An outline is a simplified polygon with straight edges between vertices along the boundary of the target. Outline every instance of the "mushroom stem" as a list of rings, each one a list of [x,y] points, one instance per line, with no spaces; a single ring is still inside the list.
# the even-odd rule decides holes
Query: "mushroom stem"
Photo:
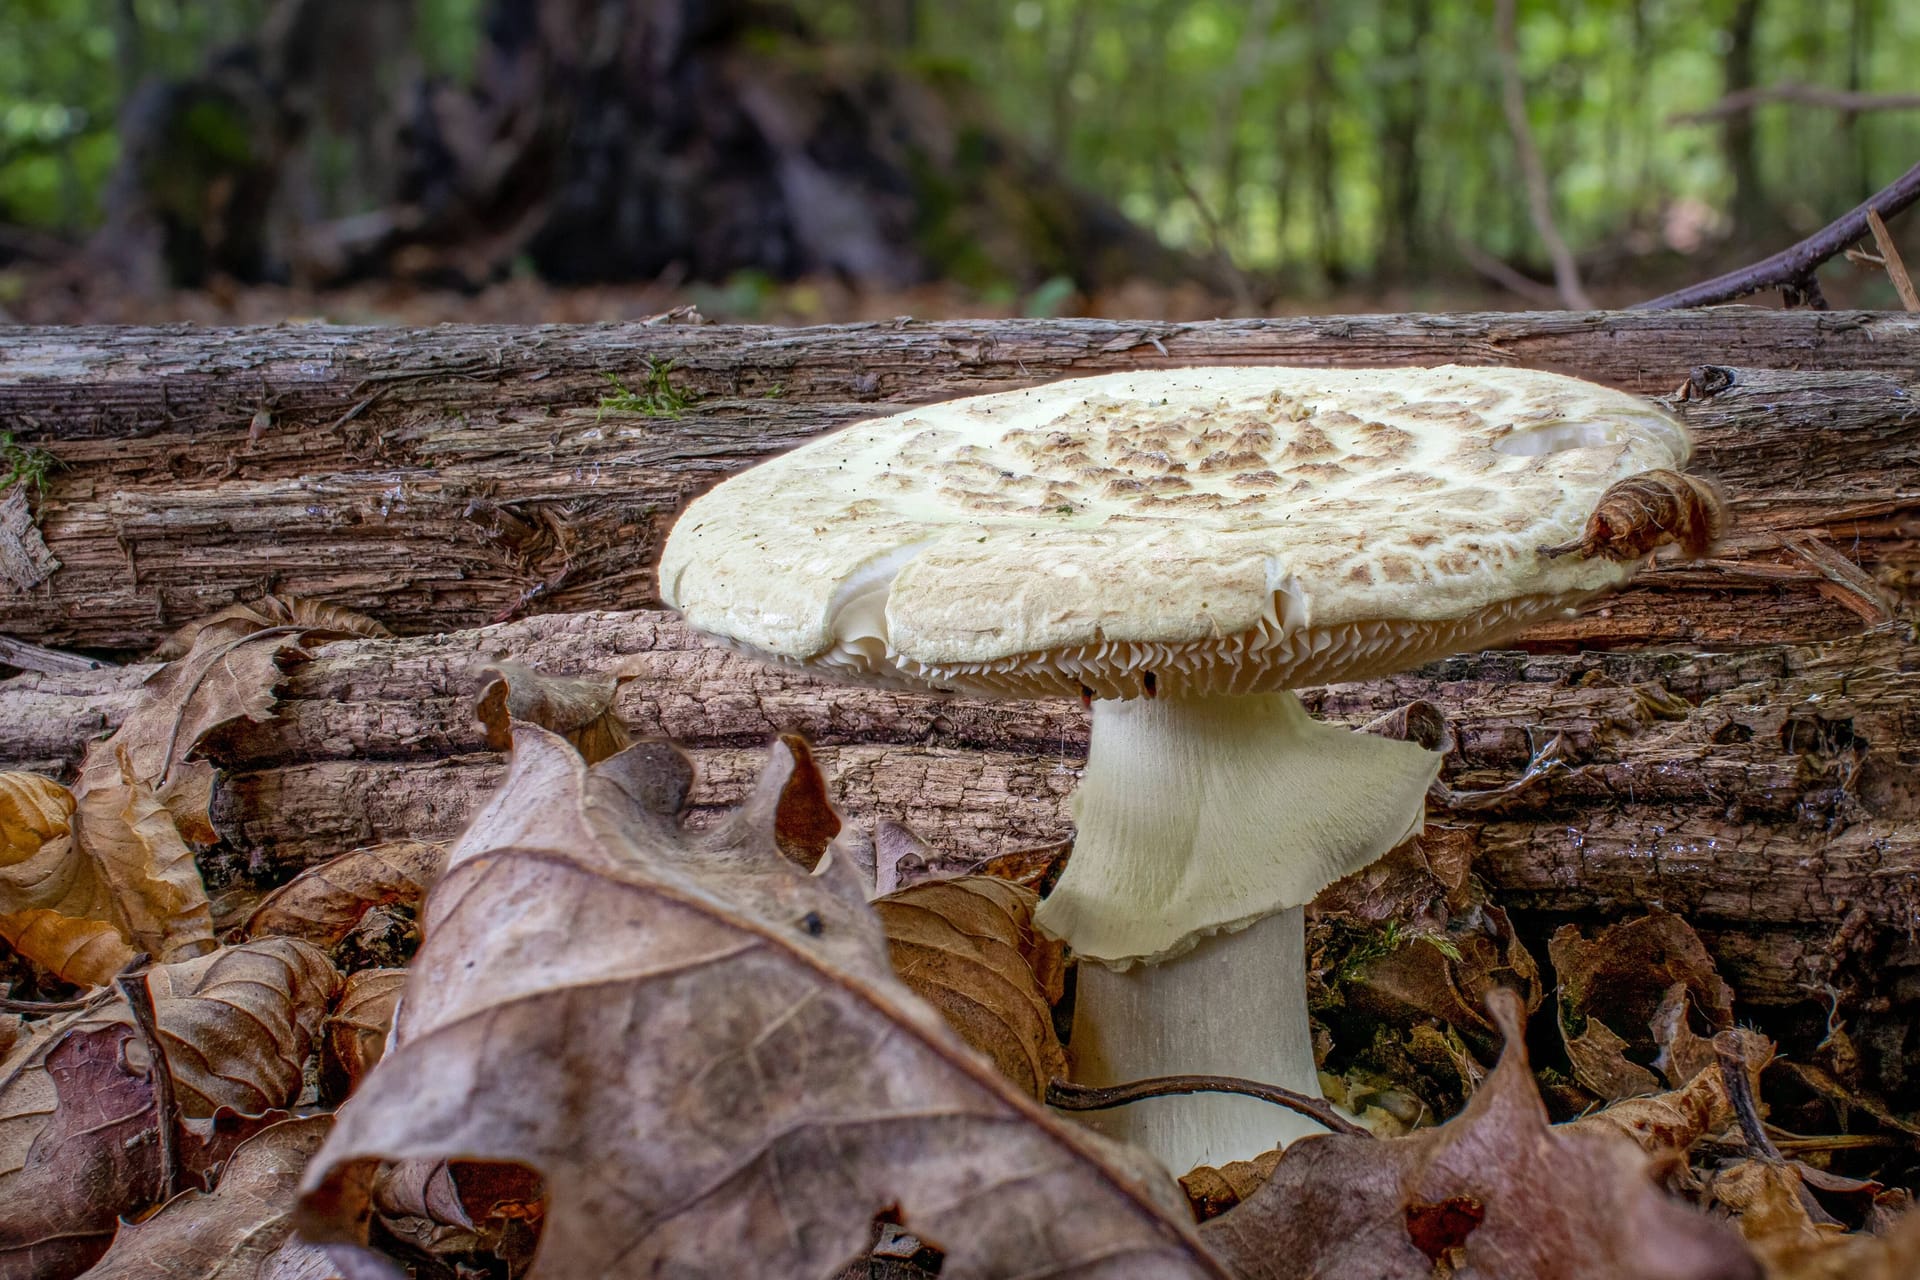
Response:
[[[1312,1046],[1305,990],[1304,909],[1285,908],[1245,929],[1209,938],[1174,960],[1118,971],[1099,964],[1083,964],[1079,970],[1071,1047],[1075,1082],[1104,1087],[1144,1078],[1198,1071],[1242,1076],[1316,1098],[1321,1094]],[[1147,1099],[1115,1110],[1076,1116],[1108,1136],[1145,1148],[1178,1176],[1197,1166],[1246,1159],[1326,1128],[1307,1116],[1252,1098],[1212,1093]]]
[[[1071,1048],[1079,1082],[1102,1085],[1155,1075],[1196,1072],[1247,1077],[1310,1094],[1319,1093],[1307,1022],[1301,907],[1329,882],[1371,862],[1422,824],[1425,794],[1442,757],[1413,743],[1381,738],[1315,722],[1290,692],[1094,702],[1089,761],[1073,806],[1079,833],[1066,872],[1035,915],[1038,926],[1072,945],[1082,962]],[[1178,1174],[1197,1164],[1245,1159],[1317,1126],[1240,1097],[1198,1095],[1150,1100],[1101,1118],[1100,1128],[1144,1146]]]

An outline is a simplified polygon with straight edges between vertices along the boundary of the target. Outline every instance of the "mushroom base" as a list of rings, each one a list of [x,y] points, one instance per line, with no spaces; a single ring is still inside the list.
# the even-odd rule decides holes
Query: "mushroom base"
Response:
[[[1079,969],[1071,1050],[1076,1081],[1101,1087],[1156,1076],[1196,1073],[1237,1076],[1279,1086],[1313,1097],[1320,1096],[1306,1004],[1303,909],[1296,907],[1269,916],[1241,931],[1209,938],[1175,960],[1119,971],[1092,964]],[[1108,1136],[1146,1149],[1178,1177],[1198,1165],[1243,1160],[1325,1129],[1307,1117],[1261,1100],[1228,1094],[1193,1094],[1149,1099],[1104,1111],[1077,1113],[1075,1117]]]
[[[1303,905],[1328,883],[1370,863],[1422,824],[1426,791],[1442,757],[1411,742],[1389,740],[1314,721],[1291,692],[1094,702],[1089,761],[1072,805],[1078,831],[1068,869],[1034,916],[1037,926],[1070,944],[1079,957],[1117,968],[1169,961],[1210,935],[1240,930],[1286,908]]]

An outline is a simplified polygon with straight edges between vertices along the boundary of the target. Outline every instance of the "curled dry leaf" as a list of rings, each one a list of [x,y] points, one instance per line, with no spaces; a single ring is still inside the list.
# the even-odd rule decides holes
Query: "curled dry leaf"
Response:
[[[1718,1061],[1708,1069],[1698,1072],[1681,1088],[1658,1094],[1628,1098],[1587,1114],[1561,1127],[1562,1132],[1610,1131],[1627,1137],[1649,1153],[1665,1150],[1684,1151],[1703,1138],[1724,1132],[1736,1123],[1735,1111]],[[1745,1028],[1734,1028],[1721,1034],[1731,1038],[1734,1053],[1743,1061],[1758,1067],[1770,1058],[1774,1045],[1762,1035]]]
[[[552,676],[516,662],[498,661],[481,671],[482,685],[475,710],[486,731],[487,744],[495,750],[508,750],[512,742],[512,724],[517,721],[535,724],[567,739],[591,765],[615,754],[633,742],[632,736],[615,714],[614,702],[621,679],[583,678]]]
[[[394,841],[356,849],[307,870],[268,895],[249,918],[244,930],[250,938],[271,935],[298,937],[321,947],[333,947],[348,935],[371,907],[397,904],[415,907],[445,868],[447,853],[443,845],[414,841]]]
[[[1235,1161],[1220,1167],[1202,1165],[1190,1171],[1178,1180],[1186,1193],[1196,1221],[1204,1222],[1220,1215],[1252,1195],[1271,1175],[1284,1153],[1276,1149],[1261,1154],[1250,1161]]]
[[[188,1191],[169,1201],[153,1216],[121,1227],[107,1253],[88,1274],[90,1280],[257,1280],[291,1233],[291,1213],[299,1175],[332,1126],[331,1115],[282,1120],[258,1132],[237,1147],[223,1167],[213,1192]]]
[[[1031,924],[1037,893],[1006,881],[978,876],[920,884],[875,901],[896,975],[913,991],[934,1006],[967,1043],[989,1056],[1007,1077],[1036,1100],[1044,1097],[1048,1081],[1066,1075],[1066,1060],[1055,1031],[1051,1007],[1063,994],[1065,967],[1064,943],[1041,937]]]
[[[427,904],[425,942],[410,970],[393,1049],[368,1076],[303,1181],[301,1231],[310,1239],[365,1243],[374,1171],[381,1160],[514,1162],[540,1174],[547,1190],[546,1223],[531,1275],[572,1278],[654,1274],[828,1276],[867,1246],[875,1217],[884,1213],[947,1252],[943,1276],[1221,1276],[1193,1237],[1176,1190],[1110,1167],[1083,1136],[1021,1094],[891,974],[884,938],[849,861],[830,851],[811,875],[779,853],[776,813],[796,762],[781,742],[748,802],[712,830],[692,834],[639,798],[676,791],[653,775],[685,769],[678,755],[646,742],[592,768],[554,734],[518,725],[509,777],[459,845]]]
[[[323,1096],[337,1102],[348,1097],[382,1056],[406,978],[404,969],[369,969],[350,974],[333,1012],[326,1018],[323,1029],[320,1081]]]
[[[146,974],[179,1105],[186,1117],[209,1118],[223,1107],[248,1115],[290,1105],[300,1092],[307,1060],[315,1046],[320,1025],[340,986],[340,978],[322,951],[295,939],[269,938],[231,947],[203,957],[152,968]],[[71,1016],[61,1027],[85,1028],[109,1024],[133,1025],[125,1000],[117,998]],[[129,1051],[137,1066],[143,1065],[145,1047],[137,1042]]]
[[[1618,561],[1636,560],[1664,545],[1677,543],[1690,558],[1705,556],[1722,535],[1727,521],[1727,504],[1719,486],[1709,479],[1659,468],[1622,480],[1605,491],[1579,538],[1565,544],[1539,548],[1542,556],[1578,555],[1584,558],[1601,557]]]
[[[1498,1064],[1462,1113],[1442,1127],[1395,1140],[1331,1135],[1304,1139],[1287,1148],[1270,1178],[1244,1202],[1201,1227],[1201,1237],[1242,1280],[1304,1280],[1308,1277],[1366,1276],[1373,1280],[1426,1280],[1439,1274],[1538,1280],[1612,1280],[1623,1275],[1658,1280],[1759,1280],[1759,1267],[1732,1231],[1660,1191],[1649,1177],[1649,1161],[1633,1144],[1610,1135],[1552,1128],[1531,1079],[1523,1042],[1520,1000],[1499,991],[1488,1002],[1507,1040]]]
[[[1696,933],[1681,918],[1655,908],[1644,917],[1611,925],[1589,942],[1575,925],[1562,926],[1549,942],[1549,956],[1559,976],[1559,1027],[1578,1080],[1604,1099],[1615,1100],[1659,1091],[1661,1081],[1641,1061],[1653,1061],[1663,1069],[1669,1085],[1680,1086],[1714,1059],[1708,1037],[1733,1025],[1732,995]],[[1705,1035],[1696,1033],[1689,1023],[1696,1017],[1705,1024]]]
[[[345,608],[305,598],[267,595],[253,601],[236,604],[185,625],[160,642],[152,657],[165,662],[183,656],[203,640],[232,640],[265,628],[297,627],[314,634],[314,638],[389,638],[392,633],[376,620]]]
[[[422,1251],[434,1255],[493,1254],[507,1262],[511,1274],[523,1272],[537,1242],[544,1213],[544,1188],[539,1177],[523,1165],[461,1160],[407,1160],[383,1167],[372,1186],[372,1202],[386,1232]]]
[[[211,765],[189,757],[205,736],[239,719],[259,721],[271,714],[282,655],[297,651],[296,637],[275,632],[254,643],[245,634],[230,639],[226,627],[203,629],[193,650],[157,671],[143,687],[141,698],[111,737],[88,748],[74,788],[73,854],[93,865],[111,897],[116,921],[133,947],[166,962],[202,954],[214,947],[211,908],[188,843],[210,844],[216,839],[208,813],[214,776]]]
[[[0,1279],[67,1277],[81,1272],[107,1249],[119,1216],[140,1210],[160,1198],[166,1186],[158,1142],[158,1112],[145,1048],[129,1019],[117,1021],[81,1015],[38,1023],[0,1066],[0,1206]],[[175,1139],[187,1173],[200,1175],[225,1160],[235,1144],[285,1112],[240,1117],[224,1109],[203,1120],[182,1121]]]
[[[112,898],[96,864],[75,855],[71,830],[74,801],[68,789],[50,779],[31,773],[0,772],[0,935],[21,954],[65,982],[86,986],[102,985],[130,961],[133,954],[116,922]]]

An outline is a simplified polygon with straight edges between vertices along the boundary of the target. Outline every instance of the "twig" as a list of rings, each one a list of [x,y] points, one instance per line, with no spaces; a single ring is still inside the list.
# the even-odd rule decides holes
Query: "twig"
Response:
[[[1791,1167],[1790,1162],[1774,1144],[1760,1112],[1748,1063],[1736,1034],[1730,1031],[1717,1034],[1712,1041],[1725,1089],[1749,1152],[1754,1159],[1793,1175],[1793,1185],[1804,1208],[1814,1223],[1837,1224]]]
[[[1869,232],[1868,211],[1878,211],[1883,218],[1896,215],[1920,199],[1920,164],[1916,165],[1862,204],[1802,241],[1757,263],[1635,305],[1634,310],[1666,310],[1725,303],[1772,287],[1806,287],[1818,266],[1843,252],[1848,246]]]
[[[1665,123],[1675,125],[1708,123],[1748,112],[1761,105],[1787,103],[1829,109],[1849,114],[1883,110],[1920,109],[1920,94],[1879,94],[1854,92],[1795,82],[1787,82],[1774,85],[1749,88],[1728,94],[1709,106],[1698,110],[1670,115]]]
[[[1837,588],[1832,597],[1873,627],[1892,621],[1896,615],[1876,583],[1867,573],[1824,538],[1812,533],[1788,533],[1779,536],[1780,545],[1818,571],[1823,579]]]
[[[1235,1077],[1198,1074],[1188,1074],[1144,1079],[1107,1087],[1084,1086],[1057,1079],[1048,1082],[1046,1104],[1064,1111],[1103,1110],[1151,1098],[1202,1093],[1226,1093],[1256,1098],[1304,1114],[1336,1133],[1351,1136],[1373,1137],[1370,1131],[1341,1116],[1329,1102],[1280,1087]]]
[[[1491,281],[1533,305],[1546,308],[1557,308],[1560,304],[1560,296],[1553,288],[1532,279],[1499,258],[1487,252],[1463,236],[1455,236],[1456,248],[1467,265]]]
[[[1247,276],[1238,266],[1228,248],[1224,229],[1180,160],[1177,151],[1169,149],[1164,156],[1170,172],[1195,210],[1208,236],[1217,265],[1225,272],[1237,306],[1244,311],[1252,309],[1254,304],[1253,290]]]
[[[1553,264],[1556,285],[1561,303],[1569,309],[1592,310],[1595,304],[1582,285],[1574,259],[1553,219],[1549,186],[1529,125],[1524,90],[1519,69],[1515,23],[1515,0],[1496,0],[1497,49],[1503,84],[1502,102],[1527,194],[1531,218]]]
[[[140,953],[114,980],[114,984],[128,1003],[133,1020],[147,1049],[150,1060],[149,1077],[152,1083],[158,1123],[160,1164],[163,1178],[162,1199],[170,1198],[178,1192],[181,1172],[178,1148],[175,1139],[179,1112],[171,1066],[165,1054],[151,992],[145,972],[133,971],[145,967],[148,957]]]
[[[76,1011],[90,1007],[100,999],[103,993],[97,992],[92,995],[64,1001],[36,1001],[0,997],[0,1012],[20,1014],[46,1014]]]
[[[1877,209],[1869,208],[1867,212],[1867,222],[1880,253],[1881,263],[1901,300],[1904,308],[1909,313],[1920,312],[1920,294],[1916,294],[1915,288],[1896,245]]]

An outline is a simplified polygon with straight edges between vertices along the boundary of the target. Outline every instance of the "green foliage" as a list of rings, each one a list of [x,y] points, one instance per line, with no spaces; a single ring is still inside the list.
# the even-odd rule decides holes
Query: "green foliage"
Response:
[[[1461,245],[1537,268],[1542,258],[1501,110],[1488,0],[1010,0],[1002,4],[950,4],[929,0],[787,0],[832,45],[826,52],[769,28],[759,45],[784,57],[825,59],[861,47],[930,83],[937,99],[979,98],[1035,157],[1181,246],[1225,254],[1245,269],[1277,270],[1304,295],[1367,274],[1416,280],[1464,262]],[[1565,238],[1589,262],[1698,249],[1730,236],[1757,250],[1832,219],[1920,156],[1920,111],[1841,112],[1771,104],[1752,113],[1752,156],[1760,190],[1737,192],[1739,130],[1672,118],[1711,105],[1729,89],[1736,5],[1644,0],[1519,0],[1519,52],[1530,115]],[[274,0],[0,0],[0,221],[78,234],[99,223],[101,194],[119,157],[115,119],[137,83],[188,74],[262,25]],[[1906,92],[1920,55],[1920,6],[1901,0],[1757,0],[1751,62],[1760,85],[1797,82],[1867,93]],[[982,236],[1045,231],[974,226],[959,211],[1022,181],[960,112],[950,147],[935,156],[906,155],[920,246],[953,278],[993,301],[1043,315],[1069,302],[1050,281],[1026,296],[996,274]],[[477,74],[487,0],[382,0],[410,15],[390,62],[461,82]],[[330,140],[323,124],[308,141],[328,216],[363,212],[364,139]],[[764,305],[768,282],[745,275],[721,285],[717,311],[743,316]],[[241,157],[252,142],[209,117],[209,153]],[[366,93],[386,92],[381,75],[367,70]]]
[[[610,412],[635,414],[650,418],[680,418],[696,403],[697,397],[672,385],[669,377],[674,361],[659,362],[649,358],[646,379],[640,390],[631,390],[616,376],[610,373],[602,374],[613,388],[613,392],[601,398],[598,417]]]
[[[49,473],[59,465],[52,454],[43,449],[17,443],[10,432],[0,431],[0,495],[10,491],[17,483],[32,487],[36,495],[43,493]]]

